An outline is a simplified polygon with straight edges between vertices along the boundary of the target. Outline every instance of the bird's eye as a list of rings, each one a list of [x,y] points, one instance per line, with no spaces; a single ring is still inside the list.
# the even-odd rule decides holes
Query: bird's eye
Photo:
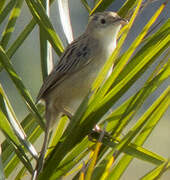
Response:
[[[101,24],[105,24],[106,22],[106,20],[104,19],[102,19],[100,20]]]

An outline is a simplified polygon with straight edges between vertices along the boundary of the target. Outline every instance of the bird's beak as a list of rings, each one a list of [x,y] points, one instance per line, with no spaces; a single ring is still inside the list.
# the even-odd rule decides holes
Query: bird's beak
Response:
[[[123,25],[123,26],[127,24],[128,24],[128,20],[124,18],[120,18],[119,20],[121,25]]]
[[[119,23],[123,26],[127,24],[128,22],[129,21],[123,18],[119,17],[116,19],[114,19],[113,23],[119,22],[117,23]]]

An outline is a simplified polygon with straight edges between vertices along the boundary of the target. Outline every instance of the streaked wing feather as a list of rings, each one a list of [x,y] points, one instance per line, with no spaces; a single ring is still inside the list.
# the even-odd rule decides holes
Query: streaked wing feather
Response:
[[[62,55],[59,62],[54,68],[47,78],[45,80],[41,88],[37,97],[37,101],[46,96],[46,94],[56,87],[66,78],[71,75],[80,70],[88,64],[93,58],[95,53],[88,47],[93,45],[88,43],[89,41],[88,37],[84,35],[82,36],[81,36],[67,47],[65,51]],[[82,46],[76,45],[80,43],[81,42],[79,41],[83,41]]]

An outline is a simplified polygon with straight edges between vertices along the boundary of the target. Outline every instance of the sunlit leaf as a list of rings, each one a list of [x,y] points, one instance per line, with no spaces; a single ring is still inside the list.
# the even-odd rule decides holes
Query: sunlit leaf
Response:
[[[18,0],[9,17],[9,20],[7,25],[2,35],[2,38],[0,42],[1,46],[5,49],[7,46],[13,31],[14,31],[16,22],[20,14],[22,5],[23,4],[23,0]]]
[[[18,0],[12,0],[1,10],[0,15],[0,24],[4,21],[7,16],[8,15],[15,5],[17,1]]]
[[[25,100],[26,103],[31,110],[32,111],[35,113],[38,118],[37,119],[42,128],[44,128],[44,124],[42,118],[39,113],[31,97],[31,96],[28,91],[25,87],[21,79],[17,74],[12,65],[8,57],[2,47],[0,47],[0,61],[3,66],[7,72],[14,83],[16,87],[21,95]]]

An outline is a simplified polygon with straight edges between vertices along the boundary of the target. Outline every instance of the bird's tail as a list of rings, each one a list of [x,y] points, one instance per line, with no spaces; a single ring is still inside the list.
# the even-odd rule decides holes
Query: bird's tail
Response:
[[[44,139],[43,144],[42,146],[40,155],[37,161],[37,163],[34,174],[36,174],[36,176],[38,176],[42,170],[43,169],[45,154],[48,146],[50,131],[51,130],[53,125],[56,121],[57,117],[59,117],[60,113],[60,112],[56,110],[54,106],[50,106],[50,104],[48,103],[46,103],[45,117],[46,121],[46,126]],[[35,177],[34,179],[36,179]]]

